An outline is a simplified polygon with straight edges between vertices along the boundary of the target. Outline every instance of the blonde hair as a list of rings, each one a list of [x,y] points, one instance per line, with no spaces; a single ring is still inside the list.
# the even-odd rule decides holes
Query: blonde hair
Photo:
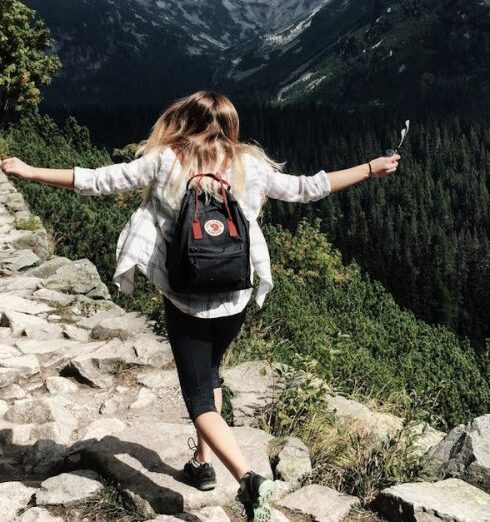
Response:
[[[178,205],[185,189],[182,178],[188,179],[194,174],[216,172],[224,173],[231,166],[232,178],[227,180],[230,184],[232,191],[238,199],[243,199],[245,187],[245,170],[243,162],[243,154],[250,153],[276,170],[281,171],[285,163],[276,162],[269,157],[260,145],[239,141],[239,118],[235,107],[227,97],[214,91],[202,90],[173,102],[156,121],[148,138],[142,142],[136,152],[136,156],[162,150],[167,147],[172,147],[181,163],[181,171],[180,176],[173,175],[176,160],[172,166],[165,190],[166,199],[174,208]],[[219,184],[211,178],[203,177],[200,183],[202,190],[208,195],[220,200]],[[219,169],[222,164],[226,164],[226,168]]]

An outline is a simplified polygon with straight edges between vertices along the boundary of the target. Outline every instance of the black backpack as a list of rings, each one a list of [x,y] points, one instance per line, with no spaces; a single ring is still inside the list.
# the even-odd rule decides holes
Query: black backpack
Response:
[[[167,252],[166,263],[170,287],[176,292],[190,294],[216,293],[251,288],[250,271],[250,249],[249,224],[238,202],[230,191],[230,185],[217,174],[195,174],[187,182],[172,240],[167,242]],[[223,202],[219,202],[215,198],[209,197],[200,189],[200,182],[203,176],[211,177],[220,183]],[[189,182],[195,178],[199,178],[199,182],[189,189]]]

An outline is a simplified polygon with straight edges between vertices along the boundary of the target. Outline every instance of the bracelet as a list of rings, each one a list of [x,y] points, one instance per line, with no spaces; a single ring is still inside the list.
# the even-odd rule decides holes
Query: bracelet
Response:
[[[372,177],[372,168],[370,162],[368,162],[369,170],[369,176],[367,177]]]

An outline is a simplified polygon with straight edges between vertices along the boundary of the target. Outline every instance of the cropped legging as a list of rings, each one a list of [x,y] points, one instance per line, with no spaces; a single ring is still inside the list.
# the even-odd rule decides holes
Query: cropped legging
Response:
[[[222,380],[219,373],[220,362],[226,350],[239,331],[245,318],[246,308],[241,312],[234,315],[208,319],[195,317],[181,311],[168,299],[164,298],[167,331],[176,366],[183,398],[190,418],[194,422],[197,416],[205,412],[213,411],[217,413],[213,389],[220,387]]]

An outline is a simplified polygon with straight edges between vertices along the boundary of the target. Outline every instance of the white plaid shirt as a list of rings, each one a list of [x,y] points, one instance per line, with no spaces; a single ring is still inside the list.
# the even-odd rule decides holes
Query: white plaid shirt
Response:
[[[181,311],[194,316],[208,318],[238,314],[249,302],[253,288],[211,295],[189,295],[177,293],[170,288],[165,264],[166,252],[166,239],[171,237],[177,211],[169,206],[163,195],[167,176],[176,159],[171,147],[145,155],[128,163],[121,163],[94,169],[74,167],[74,191],[80,195],[100,196],[152,186],[151,196],[144,201],[132,215],[119,236],[116,251],[116,267],[113,280],[119,291],[128,294],[133,292],[136,267],[160,289]],[[266,197],[292,202],[304,202],[315,201],[329,194],[331,190],[329,179],[324,169],[312,176],[281,174],[249,153],[243,158],[246,172],[245,195],[239,203],[250,224],[250,244],[252,277],[256,272],[260,280],[256,297],[257,305],[261,307],[267,294],[273,287],[268,247],[257,220],[262,205]],[[178,161],[174,166],[177,176],[181,167]],[[230,172],[226,171],[222,174],[225,180]]]

